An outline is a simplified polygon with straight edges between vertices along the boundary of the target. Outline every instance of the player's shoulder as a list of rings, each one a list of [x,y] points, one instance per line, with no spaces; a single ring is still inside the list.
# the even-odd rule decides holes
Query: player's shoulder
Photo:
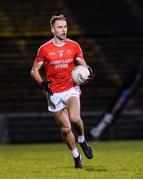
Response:
[[[66,42],[74,45],[79,46],[79,43],[78,42],[68,38],[67,37]]]
[[[43,44],[39,47],[38,51],[43,50],[49,48],[49,45],[50,47],[53,43],[52,39]]]

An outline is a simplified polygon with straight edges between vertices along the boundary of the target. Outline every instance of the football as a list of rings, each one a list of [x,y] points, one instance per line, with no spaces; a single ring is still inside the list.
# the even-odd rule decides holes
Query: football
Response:
[[[87,67],[82,65],[79,65],[75,67],[72,71],[72,77],[75,83],[78,84],[84,84],[87,79],[88,81],[88,75],[89,77],[90,73]]]

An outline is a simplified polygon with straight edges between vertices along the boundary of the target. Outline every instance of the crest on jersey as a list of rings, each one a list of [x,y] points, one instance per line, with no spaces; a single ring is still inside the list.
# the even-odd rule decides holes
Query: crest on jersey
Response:
[[[59,57],[63,57],[64,50],[61,50],[57,51],[57,52],[59,56]]]
[[[72,53],[71,52],[71,49],[69,49],[65,52],[68,54]]]

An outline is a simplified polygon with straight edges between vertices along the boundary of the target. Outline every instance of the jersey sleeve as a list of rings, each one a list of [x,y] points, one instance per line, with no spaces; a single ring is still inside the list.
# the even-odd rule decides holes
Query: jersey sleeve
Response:
[[[44,51],[42,48],[39,48],[37,54],[35,61],[38,63],[39,63],[43,64],[45,60]]]
[[[79,44],[77,42],[76,47],[76,60],[78,61],[79,60],[83,60],[84,59],[82,50]]]

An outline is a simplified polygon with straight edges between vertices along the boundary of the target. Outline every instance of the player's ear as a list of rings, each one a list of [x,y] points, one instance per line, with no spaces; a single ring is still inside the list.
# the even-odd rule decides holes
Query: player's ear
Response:
[[[54,35],[55,32],[53,27],[51,27],[51,31]]]

